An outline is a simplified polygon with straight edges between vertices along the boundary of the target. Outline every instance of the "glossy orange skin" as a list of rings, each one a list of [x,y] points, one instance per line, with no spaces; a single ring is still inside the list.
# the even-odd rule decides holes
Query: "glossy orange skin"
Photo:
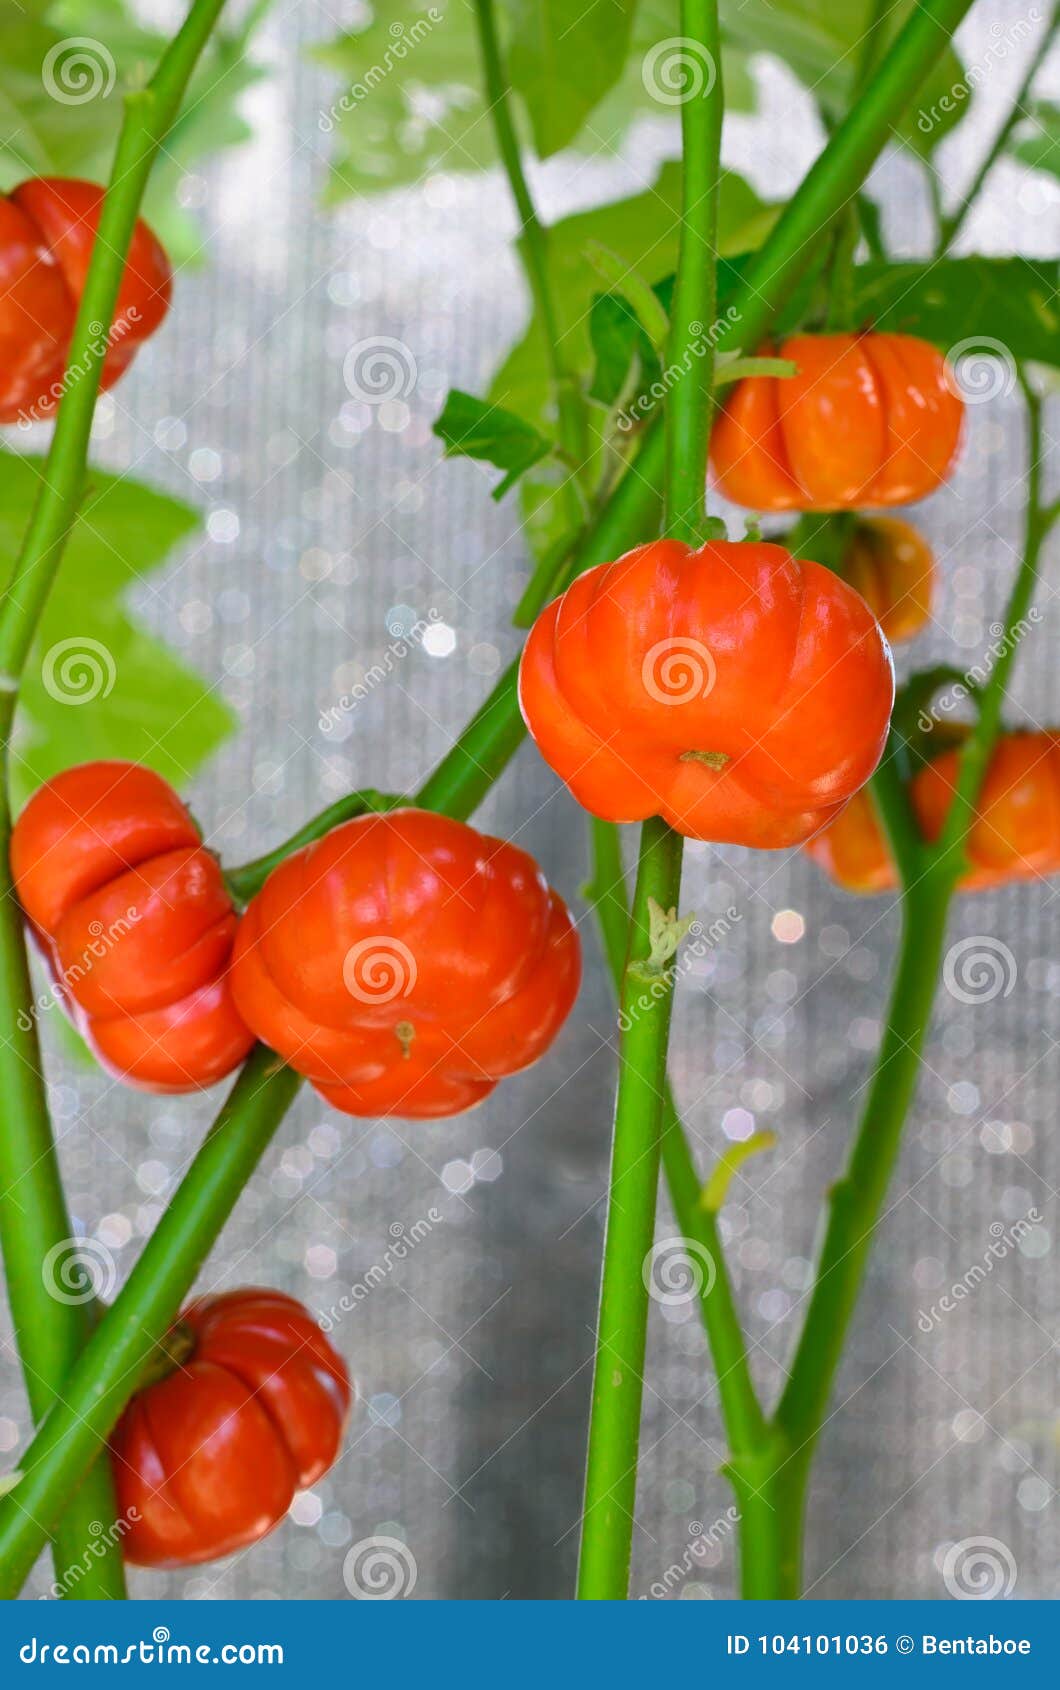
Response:
[[[583,575],[537,619],[524,650],[519,677],[520,708],[538,749],[585,809],[605,819],[627,823],[658,814],[685,836],[764,848],[799,844],[829,821],[869,777],[881,756],[893,700],[893,672],[889,650],[865,601],[835,575],[815,562],[800,562],[780,546],[758,542],[710,542],[697,552],[674,540],[644,545]],[[688,754],[722,754],[729,760],[715,768]]]
[[[254,1038],[235,1010],[226,974],[238,921],[214,855],[203,847],[196,824],[172,788],[152,770],[133,763],[101,761],[70,768],[38,788],[20,816],[11,835],[11,867],[17,893],[50,966],[57,993],[76,1025],[107,1071],[147,1091],[181,1093],[211,1085],[231,1072],[249,1052]]]
[[[846,509],[903,504],[926,497],[950,474],[960,443],[965,405],[946,382],[946,362],[932,344],[896,333],[793,335],[770,352],[796,363],[797,373],[790,377],[747,377],[735,385],[713,426],[710,457],[718,490],[734,503],[761,511]]]
[[[1060,874],[1060,732],[1019,732],[999,739],[989,765],[968,842],[969,869],[959,881],[960,890],[973,891]],[[808,843],[805,850],[843,888],[860,894],[893,890],[897,882],[887,845],[868,793],[861,793],[831,826]],[[919,771],[911,785],[911,798],[921,831],[929,842],[938,838],[953,799],[959,752],[953,747]]]
[[[877,618],[891,645],[912,639],[930,619],[935,579],[934,554],[921,534],[908,523],[892,517],[876,517],[859,522],[843,560],[843,577],[863,596]]]
[[[53,415],[78,307],[85,280],[103,200],[103,188],[77,179],[31,178],[0,199],[0,424]],[[136,222],[104,363],[101,386],[109,389],[130,364],[138,347],[159,327],[170,303],[172,275],[166,254],[145,223]]]
[[[248,1025],[341,1112],[361,1116],[444,1117],[464,1111],[486,1098],[500,1079],[533,1063],[551,1044],[573,1004],[580,978],[580,946],[567,909],[526,853],[448,818],[411,808],[350,820],[281,863],[244,913],[231,970],[235,1002]]]
[[[177,1328],[190,1331],[195,1347],[166,1377],[143,1388],[128,1404],[110,1440],[119,1518],[131,1523],[121,1542],[126,1561],[146,1567],[177,1567],[219,1558],[262,1538],[283,1519],[296,1492],[312,1485],[333,1465],[339,1453],[353,1394],[346,1366],[304,1306],[276,1291],[249,1288],[201,1299],[182,1312]]]

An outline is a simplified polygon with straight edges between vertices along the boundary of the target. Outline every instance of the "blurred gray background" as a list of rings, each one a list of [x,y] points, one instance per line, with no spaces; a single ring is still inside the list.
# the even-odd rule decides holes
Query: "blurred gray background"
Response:
[[[137,614],[196,659],[243,724],[190,793],[211,842],[231,861],[253,856],[352,785],[412,786],[433,765],[518,646],[508,619],[527,572],[514,501],[493,505],[482,465],[443,463],[429,427],[450,384],[478,390],[524,323],[525,296],[511,248],[513,218],[501,176],[436,175],[411,191],[321,210],[328,142],[316,119],[337,91],[302,50],[362,16],[357,5],[278,2],[259,43],[271,73],[248,97],[257,138],[181,188],[207,229],[208,265],[179,276],[174,314],[97,419],[96,457],[204,506],[209,535],[133,597]],[[361,1392],[342,1460],[265,1543],[226,1562],[171,1575],[133,1573],[135,1595],[348,1599],[343,1559],[372,1535],[402,1539],[418,1569],[413,1598],[567,1597],[573,1585],[614,1069],[613,1015],[590,920],[583,919],[586,982],[563,1036],[533,1072],[505,1083],[479,1112],[444,1123],[370,1123],[339,1117],[303,1093],[202,1274],[201,1288],[268,1282],[326,1312],[419,1221],[428,1233],[333,1330]],[[969,1004],[942,990],[914,1117],[816,1467],[808,1580],[816,1597],[944,1596],[940,1565],[951,1542],[989,1535],[1012,1554],[1018,1597],[1058,1595],[1057,1220],[1060,965],[1056,889],[1045,884],[960,900],[950,937],[1003,938],[1017,965],[1008,996]],[[803,858],[690,845],[686,858],[685,907],[739,913],[729,935],[680,981],[671,1073],[704,1169],[728,1141],[771,1126],[779,1148],[749,1164],[723,1217],[757,1377],[770,1396],[781,1379],[807,1284],[823,1191],[840,1169],[876,1043],[897,923],[888,901],[842,896]],[[652,1307],[633,1589],[682,1599],[731,1595],[736,1562],[712,1374],[694,1302]],[[220,1099],[146,1100],[73,1063],[52,1039],[53,1102],[77,1227],[103,1243],[126,1273]],[[968,443],[955,482],[914,515],[941,557],[945,588],[916,658],[971,663],[982,654],[1014,568],[1021,516],[1022,431],[1018,393],[971,408]],[[524,748],[477,820],[527,847],[584,918],[585,827],[532,748]],[[760,63],[762,117],[732,121],[725,154],[771,198],[791,190],[821,142],[806,94],[772,62]],[[547,218],[646,185],[676,142],[670,116],[641,123],[615,153],[535,169],[532,181]],[[959,249],[1053,255],[1059,223],[1057,185],[1000,165]],[[1045,615],[1020,657],[1013,717],[1060,722],[1055,554],[1037,600]],[[1022,50],[994,67],[940,161],[951,196],[969,176],[1020,79]],[[411,349],[418,374],[403,403],[360,405],[343,384],[343,358],[358,341],[383,335]],[[930,234],[921,174],[893,154],[877,170],[897,251],[922,253]],[[385,657],[396,632],[434,611],[437,626],[350,715],[345,737],[322,733],[318,717]],[[1031,1210],[1040,1218],[968,1300],[925,1333],[920,1315]],[[0,1329],[0,1459],[13,1464],[29,1427],[7,1325]],[[969,62],[1025,7],[981,1],[958,40]],[[51,1577],[42,1563],[28,1592],[42,1594]],[[676,1230],[663,1197],[658,1238]]]

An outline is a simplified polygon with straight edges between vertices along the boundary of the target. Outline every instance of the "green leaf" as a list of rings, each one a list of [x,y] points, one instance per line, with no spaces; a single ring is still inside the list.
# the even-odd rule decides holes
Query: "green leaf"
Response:
[[[849,107],[869,24],[876,8],[876,0],[722,0],[721,21],[726,39],[754,52],[765,51],[783,60],[811,92],[829,121],[839,121]],[[951,46],[945,48],[896,129],[896,137],[926,157],[965,115],[970,102],[962,65]],[[887,8],[882,30],[881,50],[889,45],[917,4],[917,0],[900,0]]]
[[[1019,258],[990,258],[970,256],[929,263],[871,263],[856,267],[854,284],[857,318],[871,322],[878,328],[919,335],[948,351],[961,344],[992,342],[1012,359],[1060,366],[1060,311],[1057,304],[1060,264]]]
[[[1010,146],[1011,156],[1032,168],[1060,177],[1060,105],[1046,100],[1034,102],[1026,120],[1018,126]]]
[[[552,443],[534,428],[512,412],[459,390],[450,390],[442,412],[433,426],[433,431],[444,443],[447,456],[463,456],[488,462],[508,472],[493,492],[493,498],[499,500],[529,468],[553,450]]]
[[[167,647],[131,619],[122,603],[127,588],[158,568],[199,526],[198,514],[183,503],[132,480],[92,470],[89,492],[76,522],[25,673],[16,728],[13,779],[19,800],[60,769],[88,759],[117,757],[144,761],[180,785],[233,730],[235,717],[212,688]],[[0,553],[10,559],[15,555],[40,482],[43,459],[0,453]]]
[[[512,87],[523,97],[530,119],[535,147],[541,158],[549,157],[574,140],[588,116],[621,75],[630,46],[635,0],[504,0],[511,22],[507,56]]]
[[[123,112],[123,94],[147,81],[170,37],[144,27],[124,0],[39,0],[28,7],[3,7],[0,13],[0,191],[5,191],[30,174],[74,175],[105,182]],[[246,34],[222,28],[216,32],[191,83],[187,100],[148,185],[143,213],[177,265],[193,261],[202,247],[197,224],[178,204],[177,189],[189,166],[245,139],[252,133],[238,111],[239,96],[264,73],[249,58]],[[61,43],[75,42],[60,52]]]
[[[590,313],[589,331],[595,362],[589,397],[610,407],[615,404],[631,376],[635,358],[639,359],[640,389],[645,388],[658,377],[660,366],[651,341],[633,305],[622,294],[610,293],[595,296]]]

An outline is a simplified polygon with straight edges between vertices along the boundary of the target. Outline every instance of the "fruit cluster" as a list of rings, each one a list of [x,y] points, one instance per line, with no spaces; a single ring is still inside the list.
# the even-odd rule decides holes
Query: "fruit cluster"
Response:
[[[469,1109],[548,1050],[569,1015],[581,979],[578,934],[564,903],[526,852],[445,816],[409,806],[348,821],[283,859],[243,910],[187,808],[160,776],[135,764],[99,761],[64,771],[34,793],[12,832],[13,885],[62,1003],[109,1074],[150,1091],[191,1092],[228,1076],[261,1039],[343,1114],[438,1119]],[[888,640],[910,639],[930,616],[934,560],[917,532],[891,516],[858,520],[837,572],[765,541],[654,542],[586,572],[537,618],[520,663],[519,702],[536,747],[587,811],[615,822],[661,816],[685,836],[764,850],[801,845],[842,885],[861,892],[891,888],[895,875],[865,787],[884,750],[895,690]],[[199,1301],[183,1312],[110,1442],[130,1560],[149,1566],[187,1564],[227,1553],[264,1534],[337,1457],[352,1393],[346,1368],[305,1309],[275,1291],[245,1290]],[[717,419],[712,442],[713,476],[727,498],[760,511],[838,512],[905,503],[929,493],[950,472],[959,446],[963,409],[937,350],[905,335],[793,335],[777,349],[797,373],[739,381]],[[1,199],[0,421],[47,416],[55,406],[100,213],[101,191],[87,183],[35,179]],[[1010,734],[998,743],[969,844],[968,888],[1060,869],[1060,740],[1053,734]],[[170,267],[149,229],[137,225],[102,366],[104,387],[116,380],[169,306]],[[948,749],[915,776],[910,795],[925,840],[937,838],[952,801],[957,752]]]

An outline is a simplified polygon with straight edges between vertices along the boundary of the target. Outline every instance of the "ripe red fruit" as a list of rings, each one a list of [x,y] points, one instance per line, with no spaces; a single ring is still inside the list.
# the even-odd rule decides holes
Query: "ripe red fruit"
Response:
[[[524,719],[543,756],[585,808],[603,819],[626,822],[658,815],[687,836],[762,848],[801,843],[835,815],[872,773],[882,752],[894,696],[889,650],[868,607],[857,593],[818,563],[798,561],[780,546],[756,542],[710,542],[697,551],[674,540],[641,546],[584,574],[537,619],[524,649],[518,686]]]
[[[69,346],[105,193],[98,185],[77,179],[32,178],[0,198],[0,424],[50,416],[54,411],[60,394]],[[169,306],[172,276],[166,253],[145,223],[138,221],[131,241],[105,357],[101,386],[109,389],[131,363],[139,346],[158,328]]]
[[[203,847],[197,826],[175,792],[155,772],[133,763],[100,761],[70,768],[39,787],[21,814],[11,836],[11,866],[17,894],[46,957],[61,1001],[105,1068],[130,1083],[154,1092],[186,1092],[210,1085],[230,1073],[248,1053],[254,1038],[234,1009],[227,972],[237,920],[215,856]]]
[[[500,1078],[532,1064],[549,1047],[572,1006],[580,978],[580,947],[566,907],[525,852],[436,813],[407,809],[352,819],[280,863],[243,915],[231,972],[236,1004],[249,1026],[332,1105],[350,1115],[440,1117],[458,1113],[485,1099]]]
[[[930,343],[903,334],[792,335],[774,350],[797,365],[796,375],[746,377],[734,386],[716,420],[711,436],[711,461],[718,491],[736,503],[757,510],[830,510],[902,504],[923,498],[941,483],[951,470],[960,444],[964,406],[948,380],[945,360]]]
[[[176,1567],[216,1559],[262,1538],[284,1518],[296,1492],[312,1485],[335,1463],[353,1395],[347,1368],[304,1306],[277,1291],[249,1288],[201,1299],[185,1309],[164,1344],[173,1367],[132,1397],[110,1439],[119,1518],[128,1525],[121,1542],[127,1561],[149,1567]]]

